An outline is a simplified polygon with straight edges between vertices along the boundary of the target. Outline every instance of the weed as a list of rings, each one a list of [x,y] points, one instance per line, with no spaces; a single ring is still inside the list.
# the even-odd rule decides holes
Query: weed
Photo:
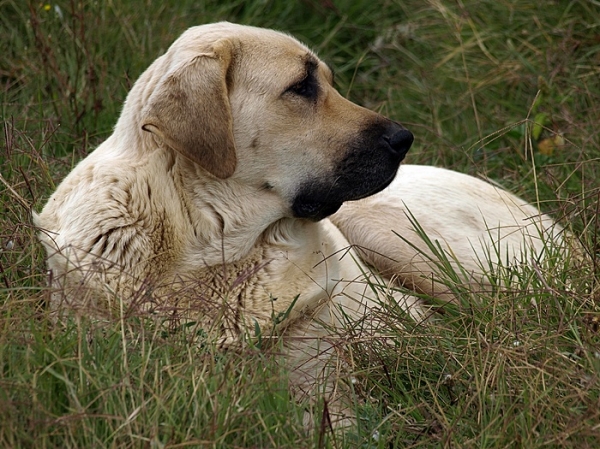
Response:
[[[596,447],[600,435],[599,232],[600,162],[600,11],[596,1],[470,0],[305,1],[301,2],[252,1],[102,2],[90,1],[32,2],[0,1],[0,86],[3,142],[0,153],[0,444],[4,447],[380,447]],[[406,162],[440,165],[496,181],[550,213],[566,226],[586,253],[588,262],[567,261],[549,244],[547,261],[489,267],[490,284],[500,287],[478,292],[460,287],[464,274],[440,254],[446,281],[459,300],[453,304],[437,304],[439,313],[425,326],[415,324],[395,306],[380,313],[387,329],[386,338],[354,342],[359,430],[342,441],[323,431],[312,437],[303,431],[304,405],[290,400],[285,371],[278,363],[277,344],[270,352],[251,345],[242,351],[223,353],[208,339],[201,345],[186,344],[197,329],[189,325],[168,333],[139,317],[98,324],[82,318],[59,325],[48,320],[43,305],[48,295],[43,251],[37,242],[31,216],[70,169],[111,133],[125,96],[139,74],[188,26],[224,19],[288,31],[313,47],[335,69],[337,88],[357,102],[400,121],[415,133],[416,140]]]

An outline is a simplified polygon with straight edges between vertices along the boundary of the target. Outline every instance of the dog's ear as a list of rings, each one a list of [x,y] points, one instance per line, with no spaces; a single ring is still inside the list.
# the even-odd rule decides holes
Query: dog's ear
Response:
[[[236,154],[233,135],[233,124],[227,86],[227,74],[232,58],[232,44],[227,40],[221,40],[214,44],[211,51],[197,55],[163,77],[156,86],[142,112],[142,129],[158,136],[169,146],[201,166],[213,175],[222,179],[228,178],[234,173],[236,166]]]

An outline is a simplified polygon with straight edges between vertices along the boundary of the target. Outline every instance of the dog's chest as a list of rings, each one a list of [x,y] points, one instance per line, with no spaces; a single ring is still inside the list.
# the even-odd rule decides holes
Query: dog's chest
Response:
[[[303,250],[300,258],[295,251],[289,252],[277,246],[256,246],[244,260],[201,268],[185,274],[176,274],[168,281],[156,288],[146,307],[163,316],[171,316],[175,320],[198,321],[205,330],[210,329],[230,338],[241,334],[272,333],[275,327],[285,327],[289,323],[315,310],[329,298],[327,275],[335,275],[335,271],[328,267],[321,254],[315,253],[307,259]]]

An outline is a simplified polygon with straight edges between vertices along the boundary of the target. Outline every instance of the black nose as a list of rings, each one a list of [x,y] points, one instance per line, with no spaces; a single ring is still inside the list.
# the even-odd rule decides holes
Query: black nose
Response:
[[[386,137],[385,139],[393,151],[402,159],[405,157],[411,146],[414,140],[413,134],[409,131],[405,129],[401,129],[390,136],[392,137]]]

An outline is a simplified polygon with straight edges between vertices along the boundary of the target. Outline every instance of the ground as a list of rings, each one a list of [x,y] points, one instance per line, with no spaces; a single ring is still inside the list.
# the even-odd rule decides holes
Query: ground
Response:
[[[0,441],[1,447],[450,447],[596,447],[600,434],[600,312],[598,279],[600,168],[600,6],[595,1],[415,0],[373,2],[369,0],[239,1],[81,2],[27,2],[0,1],[0,69],[3,136],[0,154]],[[43,304],[48,295],[44,256],[30,218],[73,165],[111,133],[126,94],[137,76],[189,25],[225,20],[288,31],[311,46],[335,71],[337,88],[345,95],[404,124],[416,137],[406,162],[439,165],[492,180],[535,203],[559,220],[583,247],[588,258],[583,263],[551,255],[546,262],[502,267],[490,275],[502,289],[485,293],[454,286],[460,303],[443,309],[429,326],[415,325],[397,309],[384,311],[393,339],[354,343],[349,353],[357,370],[354,386],[359,427],[343,435],[333,435],[327,428],[325,403],[312,413],[323,425],[311,435],[303,428],[304,405],[292,402],[276,350],[255,339],[239,352],[222,353],[192,325],[169,329],[127,314],[114,322],[92,323],[82,318],[59,325],[48,320]]]

